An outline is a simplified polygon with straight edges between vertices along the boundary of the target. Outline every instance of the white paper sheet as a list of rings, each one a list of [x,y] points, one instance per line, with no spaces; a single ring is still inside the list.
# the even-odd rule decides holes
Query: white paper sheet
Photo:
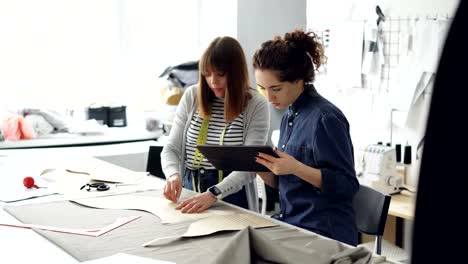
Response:
[[[331,78],[338,88],[360,87],[361,85],[362,44],[363,42],[363,22],[348,22],[334,25],[330,29],[330,42],[328,47],[325,52],[328,58],[327,67],[327,78]]]
[[[88,173],[91,180],[100,181],[120,183],[130,183],[138,180],[138,178],[146,174],[141,172],[137,172],[121,167],[113,165],[107,162],[102,161],[97,159],[94,159],[82,164],[80,162],[80,166],[73,166],[69,165],[65,168],[71,171],[82,172]]]
[[[48,188],[40,188],[38,189],[34,188],[28,189],[23,184],[24,177],[33,177],[37,186],[42,187],[48,187],[48,183],[39,177],[38,178],[39,168],[32,166],[24,166],[20,160],[7,157],[1,157],[0,162],[0,177],[2,180],[0,187],[0,202],[12,202],[44,196],[53,194],[56,192]]]
[[[48,189],[42,188],[37,189],[35,188],[28,189],[24,187],[19,186],[19,184],[15,185],[13,184],[8,188],[2,188],[2,190],[0,193],[0,202],[5,202],[7,203],[20,201],[35,198],[51,195],[56,194],[55,192]]]
[[[174,223],[186,221],[191,221],[217,215],[234,214],[231,211],[211,209],[205,211],[201,213],[193,214],[185,214],[174,208],[178,205],[164,198],[136,195],[118,195],[116,196],[111,196],[83,199],[74,199],[73,202],[91,207],[107,209],[130,209],[146,211],[155,215],[161,219],[161,223],[165,224],[170,223]]]

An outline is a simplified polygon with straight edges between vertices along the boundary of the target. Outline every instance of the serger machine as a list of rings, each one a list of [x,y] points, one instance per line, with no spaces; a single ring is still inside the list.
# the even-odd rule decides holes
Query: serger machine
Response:
[[[395,148],[378,144],[372,144],[364,148],[357,158],[356,163],[356,170],[359,182],[363,185],[365,185],[375,189],[383,193],[390,194],[399,192],[400,188],[403,184],[403,177],[397,172],[396,153]]]

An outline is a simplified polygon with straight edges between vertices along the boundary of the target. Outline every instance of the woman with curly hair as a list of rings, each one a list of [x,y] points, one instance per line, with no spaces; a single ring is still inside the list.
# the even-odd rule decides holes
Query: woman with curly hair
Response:
[[[267,184],[279,190],[281,212],[276,216],[280,220],[351,245],[356,245],[358,241],[358,234],[352,202],[359,186],[354,167],[353,147],[349,131],[349,124],[343,113],[332,103],[320,95],[313,85],[316,70],[326,61],[323,48],[315,33],[296,30],[280,37],[264,42],[253,57],[253,67],[258,88],[275,108],[280,109],[288,108],[282,118],[277,152],[279,159],[260,152],[256,161],[270,169],[271,173],[258,173]]]

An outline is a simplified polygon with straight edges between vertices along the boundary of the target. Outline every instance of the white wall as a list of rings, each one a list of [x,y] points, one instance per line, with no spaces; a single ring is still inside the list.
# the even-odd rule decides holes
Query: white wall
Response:
[[[276,35],[281,35],[294,29],[299,28],[305,29],[306,25],[306,0],[297,0],[293,1],[283,0],[238,0],[237,37],[241,44],[246,54],[252,88],[255,86],[251,64],[251,59],[255,52],[260,46],[264,42],[271,39]]]
[[[424,16],[428,15],[432,16],[437,14],[445,16],[448,15],[453,17],[458,5],[459,0],[376,0],[330,0],[326,1],[316,0],[307,0],[307,24],[316,27],[320,27],[331,23],[353,19],[365,19],[371,13],[375,13],[375,6],[379,5],[385,15],[390,16],[395,18],[399,17],[414,16]]]
[[[284,0],[238,0],[237,33],[237,37],[243,48],[247,58],[251,87],[256,87],[252,66],[252,57],[261,44],[277,35],[282,35],[297,28],[306,29],[306,0],[296,0],[292,1]],[[271,136],[271,130],[279,129],[280,122],[283,111],[276,109],[269,105],[271,116],[270,131]]]
[[[423,16],[430,15],[430,16],[438,14],[443,16],[448,15],[451,17],[453,17],[459,2],[459,0],[410,0],[412,1],[404,0],[382,0],[378,1],[374,1],[381,7],[383,12],[388,15],[394,17],[403,16]]]
[[[199,34],[201,51],[200,55],[213,39],[220,36],[226,36],[237,37],[237,0],[225,0],[221,1],[217,0],[200,0],[200,19]]]
[[[27,0],[8,1],[0,0],[0,98],[0,109],[35,108],[48,108],[65,112],[65,109],[80,111],[91,103],[104,104],[123,104],[140,111],[157,109],[155,105],[160,96],[159,89],[163,86],[158,80],[158,76],[167,67],[191,60],[197,60],[210,41],[216,36],[225,35],[236,36],[237,0],[183,0],[163,1],[141,0],[137,1],[125,0],[45,0],[41,1]]]

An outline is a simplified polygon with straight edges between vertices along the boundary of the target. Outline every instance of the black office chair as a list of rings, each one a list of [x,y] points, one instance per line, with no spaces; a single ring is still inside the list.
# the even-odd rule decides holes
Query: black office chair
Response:
[[[353,206],[355,211],[357,224],[359,232],[376,236],[374,247],[374,253],[380,255],[382,251],[382,238],[384,231],[390,203],[391,196],[382,193],[366,186],[361,185],[359,190],[355,196],[353,202]]]
[[[150,173],[152,175],[161,178],[165,180],[165,178],[164,174],[162,170],[161,162],[161,158],[160,155],[163,148],[162,146],[150,146],[148,154],[147,165],[146,171]]]

